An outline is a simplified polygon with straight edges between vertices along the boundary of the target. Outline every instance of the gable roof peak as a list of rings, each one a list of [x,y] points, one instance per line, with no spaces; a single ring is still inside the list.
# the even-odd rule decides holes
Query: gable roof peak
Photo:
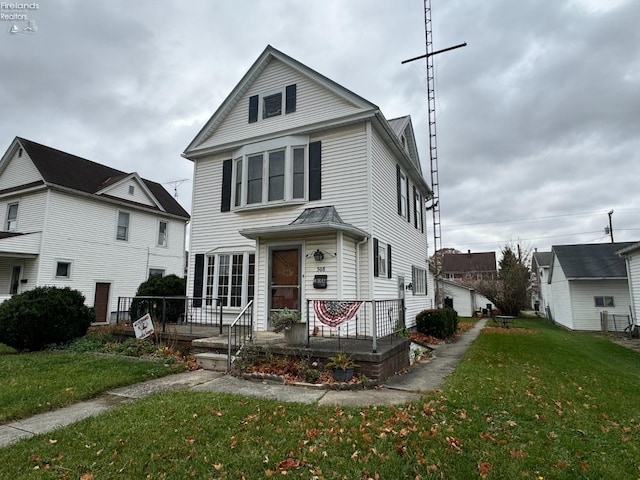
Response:
[[[42,177],[45,183],[88,194],[97,195],[105,188],[131,176],[137,177],[157,205],[158,210],[184,218],[189,218],[188,214],[169,192],[161,185],[155,182],[140,178],[137,173],[128,173],[33,141],[20,137],[15,137],[23,148]]]

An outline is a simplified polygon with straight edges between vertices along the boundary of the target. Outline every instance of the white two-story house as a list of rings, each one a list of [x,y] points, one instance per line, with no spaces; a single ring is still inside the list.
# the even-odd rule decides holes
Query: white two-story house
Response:
[[[306,311],[306,299],[344,300],[405,299],[407,326],[414,325],[416,313],[433,305],[427,261],[427,229],[424,206],[431,193],[422,173],[410,117],[387,120],[377,106],[272,47],[267,47],[182,154],[195,164],[188,281],[188,295],[219,300],[229,315],[236,314],[252,299],[257,330],[269,329],[270,312],[284,308]]]
[[[127,173],[18,137],[13,140],[0,162],[0,214],[4,223],[0,229],[0,299],[40,286],[69,287],[80,291],[85,297],[87,305],[95,307],[97,323],[113,321],[119,296],[134,296],[139,285],[153,274],[175,274],[184,277],[186,226],[190,216],[160,184],[142,178],[136,173]]]

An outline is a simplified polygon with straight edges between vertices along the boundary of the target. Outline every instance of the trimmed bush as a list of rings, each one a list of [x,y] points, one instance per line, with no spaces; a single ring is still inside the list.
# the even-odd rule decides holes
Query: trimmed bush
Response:
[[[135,296],[148,296],[161,297],[182,296],[186,296],[186,279],[185,279],[173,274],[165,276],[154,275],[140,285]],[[162,300],[133,300],[130,310],[130,316],[133,322],[148,312],[157,321],[162,320]],[[185,310],[185,299],[180,299],[172,300],[167,298],[166,303],[166,316],[165,318],[167,322],[177,322]]]
[[[442,339],[449,338],[455,334],[458,324],[458,316],[455,310],[447,308],[441,309],[429,309],[419,312],[416,317],[416,330],[420,333]]]
[[[0,342],[22,351],[27,350],[35,351],[44,349],[48,345],[65,343],[73,339],[85,335],[90,325],[95,319],[95,312],[84,304],[85,298],[80,292],[69,288],[47,287],[38,287],[11,298],[0,304]]]

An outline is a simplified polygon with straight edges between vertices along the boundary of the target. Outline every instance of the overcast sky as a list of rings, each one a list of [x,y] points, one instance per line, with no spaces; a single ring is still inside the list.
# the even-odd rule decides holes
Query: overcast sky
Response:
[[[177,180],[189,179],[177,186],[179,203],[191,211],[192,163],[179,156],[260,54],[268,43],[379,106],[387,119],[409,114],[413,119],[424,175],[430,185],[425,60],[402,65],[400,61],[426,53],[423,0],[220,0],[122,1],[42,0],[35,11],[0,10],[0,96],[0,150],[4,152],[16,135],[165,184],[172,193]],[[499,251],[508,243],[547,252],[553,244],[610,242],[604,230],[611,209],[615,241],[640,241],[640,27],[640,2],[636,0],[489,0],[431,0],[434,50],[466,42],[468,46],[435,56],[437,135],[442,238],[442,246],[464,251]],[[38,31],[24,33],[31,20]],[[430,215],[430,254],[433,244]],[[9,33],[15,23],[20,33]]]

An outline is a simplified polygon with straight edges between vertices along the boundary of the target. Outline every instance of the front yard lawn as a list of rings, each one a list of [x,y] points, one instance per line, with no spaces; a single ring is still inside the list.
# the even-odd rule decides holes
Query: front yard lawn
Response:
[[[110,389],[166,375],[185,369],[183,364],[166,365],[161,361],[144,361],[121,357],[88,353],[46,352],[0,355],[0,424],[58,408],[76,402],[97,396]]]
[[[196,391],[177,391],[154,395],[62,429],[0,449],[0,468],[7,479],[183,478],[278,478],[285,472],[288,478],[349,479],[405,478],[420,479],[523,479],[540,480],[614,478],[638,478],[640,471],[640,414],[638,408],[638,385],[640,381],[640,355],[595,334],[571,333],[535,320],[519,320],[516,328],[485,328],[440,391],[427,393],[420,401],[401,406],[355,407],[312,406]]]

